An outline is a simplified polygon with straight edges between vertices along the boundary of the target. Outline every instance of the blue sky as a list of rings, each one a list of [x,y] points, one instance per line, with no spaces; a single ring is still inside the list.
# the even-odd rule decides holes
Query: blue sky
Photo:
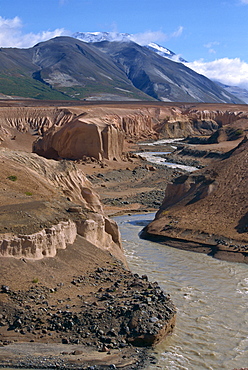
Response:
[[[100,31],[127,32],[135,35],[144,42],[154,41],[180,55],[189,62],[190,67],[209,77],[218,79],[225,83],[248,87],[248,0],[118,0],[0,0],[0,47],[30,47],[38,42],[60,35],[71,35],[75,32]]]

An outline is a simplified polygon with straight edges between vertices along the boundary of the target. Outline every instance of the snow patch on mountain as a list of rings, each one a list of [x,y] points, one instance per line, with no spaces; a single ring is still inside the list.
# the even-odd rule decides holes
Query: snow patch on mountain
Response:
[[[150,43],[147,45],[145,45],[146,47],[160,55],[160,56],[171,59],[176,62],[185,62],[187,61],[180,57],[182,56],[176,54],[170,50],[166,48],[155,43]]]
[[[90,43],[106,41],[111,41],[109,42],[116,41],[132,41],[132,35],[127,33],[106,32],[77,32],[72,35],[72,37],[79,39],[82,41]]]

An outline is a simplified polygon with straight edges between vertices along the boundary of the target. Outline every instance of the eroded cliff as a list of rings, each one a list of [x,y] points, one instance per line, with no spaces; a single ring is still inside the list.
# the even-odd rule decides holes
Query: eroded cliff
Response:
[[[208,253],[216,257],[248,263],[248,196],[247,192],[248,162],[248,140],[246,136],[241,143],[233,150],[227,153],[224,159],[215,162],[204,169],[196,171],[189,175],[184,175],[175,179],[172,183],[167,186],[163,203],[156,215],[155,219],[144,231],[144,235],[158,238],[168,244],[182,248]]]
[[[106,160],[121,160],[125,151],[125,142],[134,142],[162,138],[174,138],[192,136],[210,136],[221,128],[228,126],[237,130],[241,130],[243,136],[247,130],[248,110],[246,106],[229,105],[228,107],[223,105],[193,105],[177,104],[173,105],[163,104],[133,104],[89,105],[62,107],[2,107],[0,114],[0,138],[1,146],[7,146],[13,149],[17,146],[19,141],[23,139],[24,135],[29,136],[30,145],[34,142],[33,151],[48,158],[83,159],[87,157],[91,157],[99,161]]]
[[[247,129],[248,115],[248,111],[246,106],[227,106],[229,107],[221,106],[217,107],[213,105],[199,105],[199,107],[191,107],[186,105],[181,107],[173,107],[165,113],[164,109],[161,110],[160,124],[156,127],[158,132],[168,138],[194,136],[210,136],[220,128],[227,126]]]
[[[128,346],[125,357],[131,358],[134,352],[128,345],[150,346],[161,340],[172,331],[175,324],[175,308],[169,297],[162,292],[155,284],[150,283],[146,276],[140,277],[127,270],[118,228],[114,221],[105,216],[99,198],[84,174],[72,161],[61,160],[62,157],[75,158],[85,156],[93,157],[97,159],[121,160],[123,142],[123,138],[132,131],[132,137],[139,137],[147,128],[151,128],[152,118],[129,113],[124,118],[118,115],[116,124],[112,122],[113,113],[100,117],[78,108],[70,110],[40,110],[40,116],[36,119],[34,111],[26,109],[11,112],[9,120],[4,112],[1,123],[2,135],[0,154],[0,235],[1,281],[1,308],[0,343],[7,342],[11,336],[16,341],[59,343],[69,343],[85,345],[97,348],[97,364],[100,351],[116,349],[123,355],[123,348]],[[29,153],[29,148],[25,143],[30,143],[37,135],[42,136],[50,154],[46,157],[54,157],[60,160],[47,159],[34,153]],[[69,325],[64,314],[51,321],[52,311],[66,311],[74,321]],[[125,302],[130,308],[127,313],[125,307],[120,313],[120,305],[125,295]],[[156,323],[148,321],[151,315],[160,315]],[[153,302],[144,299],[144,295],[152,293]],[[36,324],[38,316],[41,321],[39,328]],[[109,325],[110,320],[112,324],[112,331],[110,334]],[[135,303],[132,298],[135,291]],[[47,310],[43,304],[50,306]],[[134,122],[139,122],[137,128]]]
[[[15,152],[2,149],[0,153],[1,181],[0,200],[1,233],[0,254],[5,257],[10,256],[38,259],[47,256],[54,256],[58,248],[65,248],[67,244],[72,244],[78,234],[94,243],[99,247],[110,252],[125,262],[118,229],[113,221],[104,216],[101,203],[98,196],[92,189],[90,182],[86,179],[85,175],[72,164],[64,161],[58,162],[40,157],[35,154],[20,152]]]

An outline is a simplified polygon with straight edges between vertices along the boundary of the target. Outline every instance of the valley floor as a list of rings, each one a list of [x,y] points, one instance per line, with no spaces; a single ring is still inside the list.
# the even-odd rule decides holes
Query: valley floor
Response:
[[[177,168],[172,168],[148,162],[135,155],[128,161],[120,163],[116,162],[106,162],[106,166],[102,168],[100,164],[80,165],[80,166],[94,186],[94,188],[99,195],[104,206],[106,214],[112,216],[120,213],[151,212],[157,211],[163,200],[166,186],[169,183],[175,178],[187,172]],[[143,151],[155,151],[159,152],[172,150],[173,152],[166,156],[168,160],[187,165],[203,167],[206,166],[224,153],[232,149],[238,145],[239,141],[230,141],[222,143],[207,145],[191,145],[190,147],[192,154],[189,156],[181,156],[168,145],[157,146],[155,147],[137,144],[130,147],[131,154]],[[194,150],[198,152],[201,151],[206,151],[219,154],[214,159],[210,158],[200,158],[194,154]]]

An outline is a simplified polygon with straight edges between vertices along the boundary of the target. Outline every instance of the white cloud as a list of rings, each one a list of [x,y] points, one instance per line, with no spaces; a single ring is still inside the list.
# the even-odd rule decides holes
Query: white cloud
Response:
[[[150,43],[151,42],[160,42],[168,40],[172,38],[180,37],[183,31],[183,27],[181,25],[176,31],[171,34],[165,34],[164,32],[160,31],[149,31],[142,33],[132,34],[130,38],[133,41],[141,45],[146,45]]]
[[[238,58],[231,59],[227,58],[221,58],[223,59],[218,59],[210,62],[206,62],[202,59],[188,63],[184,64],[198,73],[204,75],[210,79],[218,81],[228,85],[235,86],[243,87],[248,89],[248,63],[243,61]]]
[[[211,54],[215,54],[216,52],[215,48],[214,47],[219,45],[220,43],[216,41],[212,42],[210,42],[204,45],[205,48],[207,48],[209,53]]]
[[[56,29],[52,31],[44,31],[37,33],[26,33],[26,35],[23,31],[23,25],[21,20],[19,17],[15,17],[12,19],[6,19],[0,16],[0,47],[13,47],[26,48],[31,47],[37,43],[43,41],[50,39],[57,36],[68,35],[68,32],[62,28],[63,29]]]
[[[26,48],[31,47],[39,42],[47,40],[57,36],[70,36],[71,32],[68,31],[63,28],[59,28],[52,31],[44,31],[37,33],[26,33],[23,31],[24,27],[21,19],[17,16],[12,19],[7,19],[0,16],[0,47],[11,47]],[[173,38],[181,36],[184,27],[180,26],[176,31],[171,34],[166,34],[161,31],[146,31],[148,32],[134,34],[130,36],[130,39],[138,44],[145,45],[151,42],[161,42]],[[69,0],[59,0],[59,5],[64,5]],[[113,32],[114,35],[117,32]]]
[[[174,38],[175,37],[176,38],[181,36],[183,31],[183,27],[181,25],[176,31],[171,34],[170,38]]]
[[[146,31],[148,32],[133,34],[131,35],[130,39],[135,42],[141,45],[145,45],[151,43],[149,42],[164,41],[168,39],[168,36],[162,32],[160,31],[154,31],[156,32],[150,31]]]
[[[242,4],[248,4],[248,0],[240,0]]]

